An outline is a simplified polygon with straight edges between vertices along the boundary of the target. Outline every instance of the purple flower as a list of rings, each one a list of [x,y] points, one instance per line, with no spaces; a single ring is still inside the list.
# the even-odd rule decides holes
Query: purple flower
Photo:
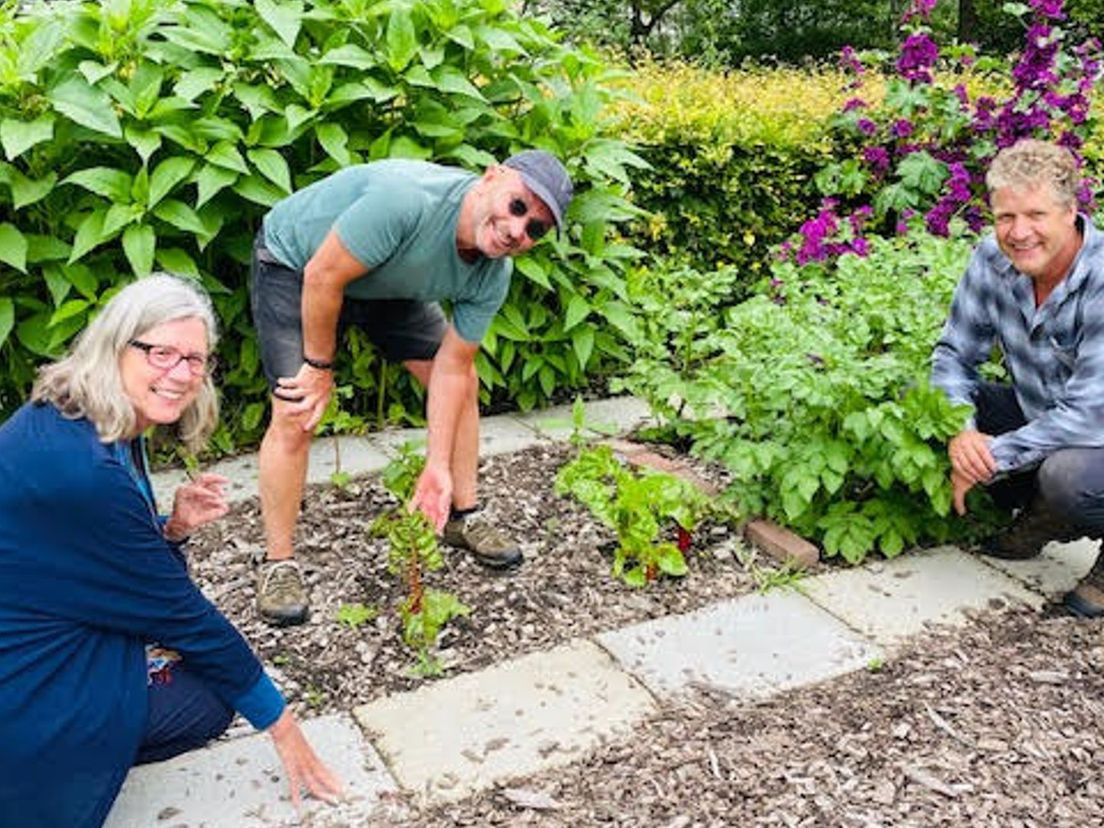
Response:
[[[859,236],[852,240],[851,247],[851,251],[860,257],[864,257],[868,255],[870,251],[868,240],[864,237]]]
[[[859,59],[853,47],[847,45],[842,48],[839,57],[839,65],[842,70],[852,72],[858,75],[863,74],[865,68]]]
[[[903,22],[907,22],[916,17],[927,19],[936,4],[937,0],[913,0],[911,6],[907,9],[902,18]]]
[[[965,108],[969,102],[969,95],[966,87],[962,84],[958,84],[953,88],[953,92],[958,99],[962,107]]]
[[[890,134],[895,138],[906,138],[913,134],[913,125],[908,119],[899,119],[894,122],[890,129]]]
[[[877,126],[873,121],[868,118],[861,118],[855,123],[861,133],[867,136],[871,136],[877,132]]]
[[[863,109],[867,107],[867,103],[860,98],[851,98],[845,102],[842,108],[842,112],[846,113],[860,109]]]
[[[939,52],[938,47],[926,33],[912,33],[901,46],[901,53],[896,64],[897,69],[900,75],[911,82],[931,83],[933,79],[930,70],[937,60]]]
[[[890,159],[888,151],[884,147],[878,146],[870,146],[863,149],[863,157],[866,164],[879,176],[883,175],[888,171],[890,164]]]
[[[1029,5],[1038,13],[1043,16],[1056,20],[1061,20],[1066,18],[1063,9],[1063,0],[1029,0]]]

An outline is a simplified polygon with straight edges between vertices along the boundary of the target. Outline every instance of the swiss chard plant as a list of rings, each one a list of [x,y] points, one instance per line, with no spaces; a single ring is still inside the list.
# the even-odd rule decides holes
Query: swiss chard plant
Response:
[[[449,592],[426,587],[425,574],[441,568],[444,563],[433,526],[420,511],[410,511],[407,505],[425,460],[409,443],[401,447],[399,455],[383,471],[383,483],[399,501],[399,505],[377,518],[372,524],[371,533],[385,538],[388,543],[388,570],[405,584],[406,594],[397,607],[404,643],[414,651],[417,659],[414,672],[423,676],[439,675],[443,669],[434,649],[440,632],[451,619],[470,614],[470,609]]]
[[[653,470],[635,471],[624,466],[607,444],[581,448],[577,456],[559,470],[555,483],[556,494],[569,494],[589,508],[596,518],[616,533],[617,541],[611,573],[633,587],[645,586],[661,575],[682,576],[688,572],[684,554],[690,543],[690,534],[709,508],[708,499],[693,485],[673,475]],[[677,531],[677,542],[661,540],[661,536],[672,527]]]

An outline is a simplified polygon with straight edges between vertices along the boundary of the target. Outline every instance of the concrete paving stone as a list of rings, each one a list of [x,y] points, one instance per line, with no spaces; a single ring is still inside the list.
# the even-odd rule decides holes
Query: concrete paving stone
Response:
[[[571,436],[574,430],[571,404],[562,404],[542,409],[512,415],[514,419],[543,438],[552,440],[565,441]]]
[[[308,479],[308,483],[327,483],[331,481],[333,473],[339,470],[353,476],[369,474],[381,470],[392,459],[390,454],[372,435],[359,437],[346,435],[337,438],[331,437],[316,440],[312,443]]]
[[[353,710],[403,787],[429,801],[454,800],[501,780],[568,764],[616,733],[624,734],[631,726],[656,710],[655,702],[644,687],[616,667],[612,659],[591,641],[577,640],[552,650],[529,654],[475,673],[459,675],[406,693],[378,700]]]
[[[1096,559],[1100,549],[1100,542],[1085,538],[1071,543],[1049,543],[1038,557],[1021,561],[1011,561],[982,556],[977,559],[1015,578],[1050,599],[1055,599],[1072,589],[1088,573]]]
[[[480,420],[480,457],[516,452],[528,448],[545,440],[510,414]]]
[[[672,696],[700,686],[719,688],[734,696],[752,699],[771,695],[781,690],[816,682],[861,668],[882,656],[878,649],[795,591],[773,591],[766,594],[746,595],[686,614],[663,617],[602,634],[596,638],[628,670],[659,696]]]
[[[162,762],[138,767],[130,772],[104,828],[148,828],[159,825],[184,828],[255,828],[301,824],[292,806],[283,769],[269,736],[260,733],[227,741]],[[311,799],[304,800],[303,815],[334,816],[339,812],[351,816],[345,824],[366,824],[364,816],[390,807],[397,793],[397,785],[349,715],[344,714],[317,718],[303,723],[304,732],[319,756],[341,778],[347,799],[336,807]]]
[[[1018,581],[954,547],[947,546],[921,552],[911,552],[890,561],[869,563],[864,567],[821,575],[802,581],[802,588],[809,598],[864,635],[884,645],[894,646],[909,636],[922,633],[928,623],[959,623],[965,620],[965,611],[1023,603],[1037,607],[1043,603],[1042,597],[1026,588]]]
[[[628,433],[652,420],[652,413],[647,401],[631,396],[621,396],[586,402],[585,426],[595,433],[604,436]],[[570,408],[568,419],[570,423]]]

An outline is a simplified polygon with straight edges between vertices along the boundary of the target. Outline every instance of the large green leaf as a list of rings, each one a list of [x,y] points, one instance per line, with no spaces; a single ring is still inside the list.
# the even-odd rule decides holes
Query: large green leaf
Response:
[[[294,47],[298,34],[303,13],[303,4],[297,0],[287,0],[278,3],[273,0],[255,0],[254,7],[263,20],[271,27],[288,47]]]
[[[42,69],[49,65],[59,52],[65,36],[64,26],[60,19],[51,20],[43,18],[38,20],[28,36],[19,45],[15,74],[23,78],[32,78]]]
[[[57,174],[52,171],[40,180],[31,180],[20,173],[17,169],[13,169],[10,176],[9,183],[12,193],[13,207],[17,210],[41,200],[52,191],[57,182]]]
[[[572,333],[572,346],[581,369],[585,370],[588,364],[594,348],[595,334],[594,330],[590,325],[577,327]]]
[[[271,207],[284,198],[285,194],[275,186],[258,175],[252,174],[240,179],[233,187],[234,191],[248,200],[266,207]]]
[[[28,263],[35,263],[60,260],[68,258],[70,247],[67,243],[53,235],[24,234],[28,244],[27,256]]]
[[[131,201],[131,190],[133,181],[131,175],[122,170],[105,167],[91,167],[73,173],[62,180],[60,184],[76,184],[94,193],[117,203],[127,202]]]
[[[249,168],[236,146],[229,142],[220,142],[211,148],[205,156],[205,160],[210,164],[240,173],[244,175],[249,174]]]
[[[2,346],[10,334],[14,326],[14,304],[11,298],[5,297],[0,297],[0,346]]]
[[[206,163],[196,177],[198,194],[195,206],[197,209],[201,207],[220,191],[226,187],[231,185],[237,180],[239,173],[232,170]]]
[[[196,163],[192,159],[178,156],[166,159],[155,168],[150,176],[148,207],[152,209],[182,181],[191,173]]]
[[[247,151],[247,157],[264,177],[278,186],[286,194],[290,194],[292,189],[290,173],[287,163],[280,153],[272,149],[252,149]]]
[[[373,69],[380,64],[372,53],[355,44],[346,44],[330,50],[319,59],[318,63],[324,65],[338,65],[363,70]]]
[[[55,119],[52,114],[46,113],[28,122],[20,121],[13,118],[4,118],[0,123],[0,142],[3,146],[6,158],[10,161],[18,157],[28,149],[44,141],[50,140],[53,136],[53,128]]]
[[[88,252],[106,240],[103,231],[104,220],[107,210],[101,208],[92,211],[83,219],[77,229],[68,260],[69,265],[77,261]]]
[[[354,163],[353,158],[347,148],[348,136],[341,124],[331,123],[315,125],[315,133],[320,143],[330,157],[334,159],[340,165],[345,166]]]
[[[0,223],[0,260],[22,272],[26,272],[26,263],[28,243],[25,237],[15,226],[9,223]]]
[[[590,305],[585,298],[577,294],[571,297],[565,312],[563,327],[565,331],[569,331],[589,315],[592,309]]]
[[[393,71],[400,72],[406,67],[417,52],[417,37],[413,21],[408,8],[397,6],[392,10],[388,23],[386,34],[387,57],[388,63]]]
[[[431,75],[437,88],[448,93],[464,95],[481,101],[485,100],[478,88],[474,86],[462,72],[449,64],[434,69]]]
[[[224,69],[204,66],[182,73],[173,88],[174,94],[185,101],[192,101],[200,95],[212,91],[217,83],[225,77],[226,73]]]
[[[158,248],[156,252],[156,260],[163,269],[168,272],[196,279],[200,278],[201,274],[193,258],[185,251],[179,248],[172,248],[162,249]]]
[[[79,124],[92,130],[120,138],[122,137],[122,129],[113,109],[111,99],[102,91],[90,85],[81,77],[71,74],[68,79],[47,93],[47,98],[57,111]]]
[[[206,234],[206,227],[194,210],[183,202],[173,199],[165,199],[153,210],[153,214],[162,220],[182,230],[198,235]]]
[[[124,252],[135,274],[140,277],[148,275],[152,270],[156,245],[156,235],[152,227],[142,224],[135,224],[127,228],[123,235],[122,240]]]
[[[245,107],[254,121],[258,119],[268,112],[276,112],[280,110],[280,105],[272,89],[266,85],[252,85],[237,81],[233,86],[234,94],[241,105]]]
[[[159,149],[162,143],[161,136],[152,130],[139,127],[129,124],[124,131],[126,141],[137,152],[143,163],[147,163],[152,154]]]

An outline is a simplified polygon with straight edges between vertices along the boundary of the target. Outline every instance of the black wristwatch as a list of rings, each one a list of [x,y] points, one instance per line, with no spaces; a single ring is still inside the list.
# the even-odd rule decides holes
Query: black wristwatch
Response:
[[[304,363],[318,370],[332,370],[334,366],[333,361],[316,360],[304,355],[303,359]]]

